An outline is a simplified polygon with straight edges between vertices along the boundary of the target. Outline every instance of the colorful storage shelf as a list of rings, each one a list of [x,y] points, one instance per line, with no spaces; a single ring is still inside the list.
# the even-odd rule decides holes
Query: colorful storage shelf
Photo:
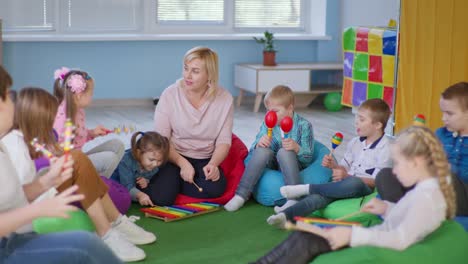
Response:
[[[343,105],[351,106],[359,106],[363,101],[373,98],[380,98],[386,101],[393,108],[394,96],[394,92],[395,58],[397,46],[397,32],[395,28],[359,27],[350,27],[344,30],[343,37],[344,65],[343,72],[344,76],[342,102]]]

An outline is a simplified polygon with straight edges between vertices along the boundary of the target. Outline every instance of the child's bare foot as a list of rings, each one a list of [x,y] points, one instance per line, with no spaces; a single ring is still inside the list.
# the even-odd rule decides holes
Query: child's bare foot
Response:
[[[287,208],[292,206],[298,202],[297,200],[287,200],[287,202],[282,206],[275,206],[274,209],[275,213],[279,213],[282,212]]]
[[[298,198],[305,195],[309,194],[309,184],[301,184],[299,185],[287,185],[280,188],[280,192],[282,196],[288,199],[293,199]]]

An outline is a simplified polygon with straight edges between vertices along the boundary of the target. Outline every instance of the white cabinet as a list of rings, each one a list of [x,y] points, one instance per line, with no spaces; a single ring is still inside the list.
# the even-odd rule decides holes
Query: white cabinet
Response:
[[[235,71],[234,84],[239,90],[239,95],[237,99],[237,105],[240,106],[245,91],[257,94],[256,95],[253,112],[258,112],[264,94],[265,94],[274,87],[278,85],[287,85],[297,94],[296,99],[296,107],[307,105],[319,94],[334,91],[341,91],[341,84],[327,85],[311,85],[311,79],[313,75],[313,71],[326,70],[342,70],[344,64],[340,63],[302,63],[300,64],[279,64],[276,66],[264,66],[261,64],[241,64],[235,65]]]

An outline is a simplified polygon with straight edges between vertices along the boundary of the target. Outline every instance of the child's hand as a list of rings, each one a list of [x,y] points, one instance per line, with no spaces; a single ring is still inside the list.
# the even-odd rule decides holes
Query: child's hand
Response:
[[[65,156],[58,158],[51,158],[51,165],[49,170],[46,174],[41,177],[37,178],[42,187],[47,190],[53,187],[57,187],[67,180],[72,177],[74,160],[70,154],[66,163],[65,162]]]
[[[328,168],[333,169],[337,167],[336,161],[335,160],[332,155],[325,155],[323,158],[322,162],[322,166]]]
[[[78,189],[78,185],[74,185],[54,197],[43,200],[33,205],[37,208],[39,216],[44,217],[55,217],[68,218],[69,216],[67,212],[78,210],[75,206],[69,204],[84,199],[84,195],[80,194],[73,194]]]
[[[299,144],[292,139],[290,138],[288,138],[284,139],[283,137],[282,142],[282,147],[286,150],[291,151],[295,151],[293,152],[298,153],[300,149],[300,148]]]
[[[105,126],[99,125],[97,127],[92,130],[92,136],[94,137],[107,135],[109,130],[104,127]]]
[[[147,188],[149,182],[146,178],[142,177],[138,177],[136,180],[136,182],[140,188],[144,189]]]
[[[346,169],[340,166],[337,167],[333,169],[332,170],[332,180],[335,182],[340,181],[349,176]]]
[[[185,181],[189,183],[193,183],[193,179],[195,174],[195,171],[192,165],[191,165],[186,159],[181,167],[180,165],[180,175],[183,179]]]
[[[348,227],[336,227],[326,230],[326,237],[325,237],[328,241],[332,249],[335,250],[345,246],[349,245],[351,239],[352,229]]]
[[[139,192],[137,195],[137,199],[140,204],[140,205],[147,206],[154,206],[153,202],[147,194],[143,192]]]
[[[216,166],[210,163],[207,164],[207,165],[203,167],[203,171],[205,175],[206,179],[206,180],[210,180],[214,182],[218,180],[219,180],[220,176],[219,168]]]
[[[271,141],[272,139],[266,135],[265,135],[263,136],[262,136],[257,144],[256,148],[257,147],[269,148],[271,143]]]
[[[386,212],[388,205],[380,199],[374,198],[372,199],[362,207],[361,211],[364,212],[371,213],[377,215],[382,215]]]

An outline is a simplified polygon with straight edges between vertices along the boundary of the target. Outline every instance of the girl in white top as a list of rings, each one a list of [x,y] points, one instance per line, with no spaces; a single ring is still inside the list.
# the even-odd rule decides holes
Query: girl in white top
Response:
[[[427,127],[410,127],[401,133],[391,148],[394,165],[393,171],[397,176],[399,181],[406,187],[415,185],[414,189],[410,191],[400,200],[396,204],[374,198],[361,209],[361,211],[380,215],[385,219],[382,224],[368,228],[355,226],[351,227],[337,227],[326,230],[324,237],[309,233],[295,232],[279,245],[256,262],[259,263],[308,263],[321,254],[349,246],[353,247],[365,245],[389,248],[399,250],[403,250],[420,241],[440,226],[443,221],[454,217],[456,208],[454,191],[450,181],[450,168],[442,146],[435,136]]]
[[[77,195],[73,194],[79,187],[72,186],[54,198],[47,199],[35,204],[28,204],[45,190],[70,178],[73,170],[73,157],[69,158],[67,163],[63,157],[52,161],[50,170],[44,176],[33,179],[29,184],[21,185],[20,180],[17,175],[12,162],[2,143],[0,142],[0,250],[0,263],[36,263],[40,264],[63,263],[89,263],[95,264],[102,263],[121,263],[99,238],[88,232],[69,232],[41,235],[32,232],[31,221],[38,217],[68,217],[67,212],[75,209],[70,203],[84,199],[83,195]],[[0,140],[13,127],[14,108],[9,91],[12,84],[12,80],[9,74],[0,65]]]

